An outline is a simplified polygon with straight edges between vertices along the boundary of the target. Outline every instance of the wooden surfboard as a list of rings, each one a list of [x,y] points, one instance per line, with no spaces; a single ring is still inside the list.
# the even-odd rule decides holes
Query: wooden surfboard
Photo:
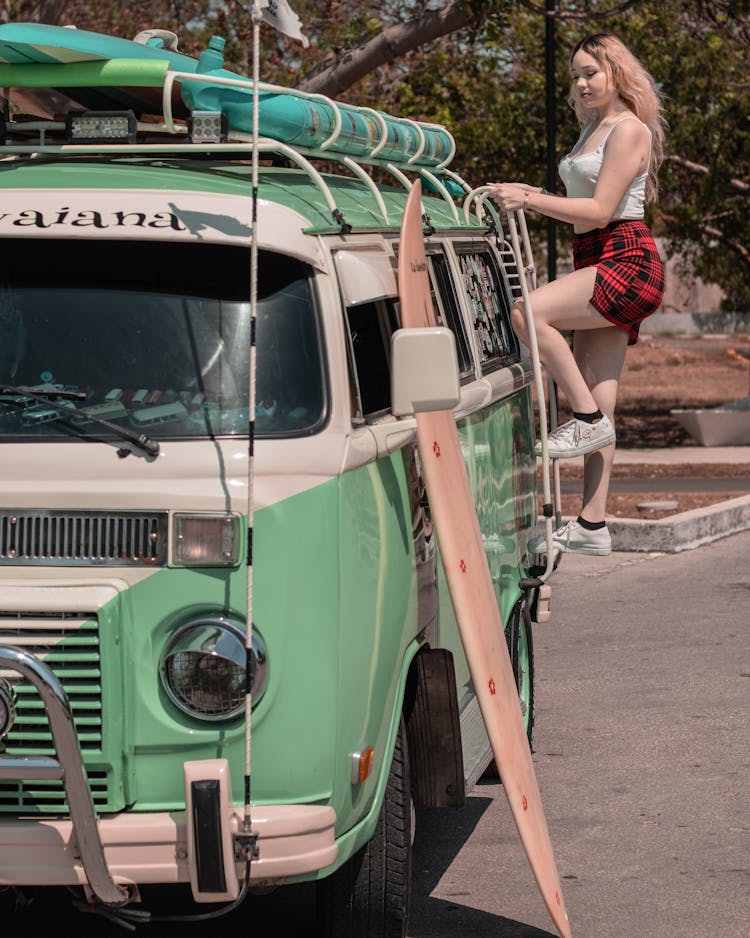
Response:
[[[454,416],[450,411],[416,414],[418,448],[440,550],[471,677],[508,802],[541,894],[561,938],[570,938],[571,933],[540,796],[497,601],[484,548]],[[398,265],[398,277],[402,327],[437,326],[432,305],[425,253],[421,214],[421,183],[416,181],[409,194],[401,230]]]

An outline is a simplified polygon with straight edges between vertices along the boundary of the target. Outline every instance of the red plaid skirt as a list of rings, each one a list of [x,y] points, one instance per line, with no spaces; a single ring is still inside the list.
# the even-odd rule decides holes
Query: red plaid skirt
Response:
[[[574,236],[574,269],[597,266],[594,292],[590,302],[607,320],[625,329],[629,334],[628,345],[637,343],[640,323],[657,310],[663,299],[665,283],[663,265],[648,227],[642,221],[614,221],[605,227]]]

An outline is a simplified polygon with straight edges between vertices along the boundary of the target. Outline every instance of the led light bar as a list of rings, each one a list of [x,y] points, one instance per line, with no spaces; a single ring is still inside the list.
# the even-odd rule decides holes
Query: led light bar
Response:
[[[188,130],[191,142],[198,144],[209,144],[226,142],[228,134],[228,124],[227,115],[221,111],[196,111],[191,111],[188,122]]]
[[[68,141],[80,143],[115,143],[119,142],[136,143],[137,120],[132,110],[119,112],[111,111],[98,111],[76,112],[69,113],[66,117],[66,137]]]

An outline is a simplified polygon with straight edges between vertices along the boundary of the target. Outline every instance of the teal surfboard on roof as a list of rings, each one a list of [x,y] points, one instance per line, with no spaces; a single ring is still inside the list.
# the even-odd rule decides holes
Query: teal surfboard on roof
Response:
[[[128,106],[138,115],[153,112],[153,94],[138,95],[135,89],[151,83],[161,85],[165,75],[157,68],[150,72],[145,63],[167,62],[169,71],[183,73],[180,82],[182,103],[187,110],[222,111],[231,129],[251,134],[253,81],[223,67],[223,38],[215,36],[198,59],[177,52],[177,39],[170,33],[146,30],[133,41],[72,28],[26,23],[13,23],[0,26],[0,64],[0,85],[20,87],[53,87],[67,93],[84,107],[99,108]],[[417,167],[444,167],[451,159],[455,149],[452,135],[442,126],[395,117],[383,112],[333,102],[325,98],[263,84],[259,93],[259,134],[298,147],[328,150],[353,157],[376,156],[380,162],[407,161]],[[189,78],[193,75],[241,82],[230,86]],[[109,70],[95,63],[110,63]]]

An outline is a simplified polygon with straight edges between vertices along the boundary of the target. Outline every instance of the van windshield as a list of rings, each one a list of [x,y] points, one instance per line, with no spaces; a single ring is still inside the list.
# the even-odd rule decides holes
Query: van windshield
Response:
[[[94,415],[160,439],[195,439],[248,434],[250,250],[231,246],[78,240],[72,241],[9,239],[0,242],[0,386],[35,389],[44,395],[66,390],[68,414],[17,394],[0,393],[0,438],[66,440],[75,437],[106,438],[108,433],[90,419]],[[260,251],[257,322],[256,432],[260,436],[294,436],[315,433],[326,417],[326,396],[319,330],[311,289],[311,270],[288,256]]]

